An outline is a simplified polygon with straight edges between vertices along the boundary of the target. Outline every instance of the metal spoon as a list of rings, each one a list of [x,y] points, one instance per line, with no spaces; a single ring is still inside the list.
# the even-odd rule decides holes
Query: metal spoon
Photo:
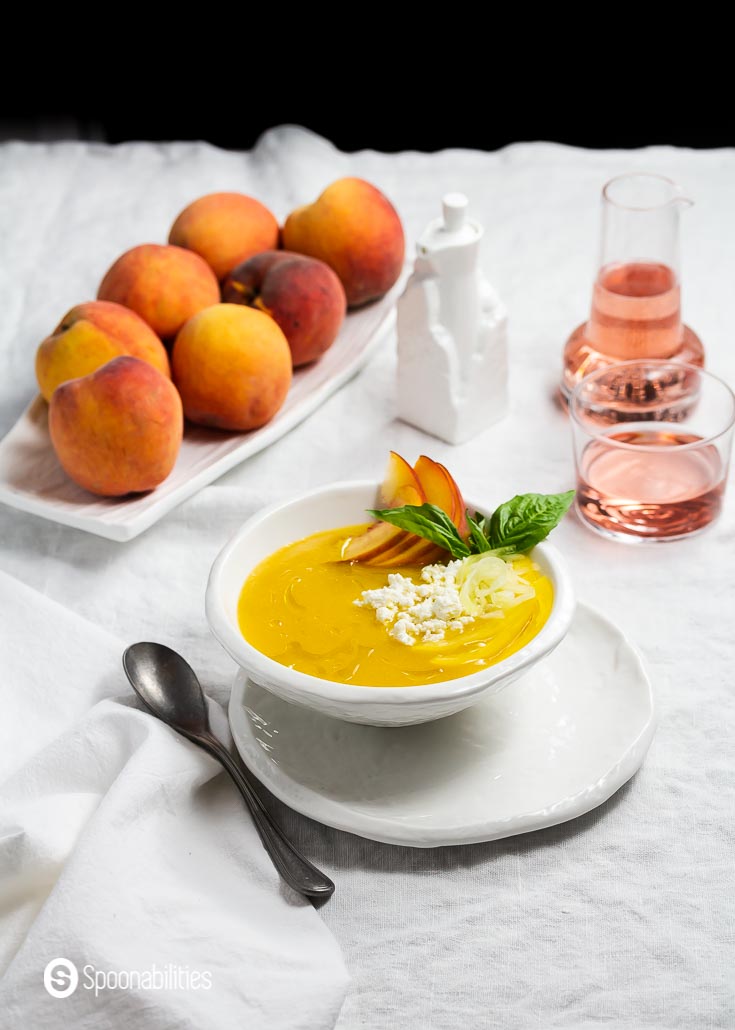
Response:
[[[296,850],[273,820],[245,776],[223,745],[214,735],[210,726],[205,696],[195,673],[181,655],[164,645],[150,642],[139,642],[128,647],[123,654],[123,668],[134,690],[143,703],[154,715],[219,760],[235,782],[249,809],[264,847],[283,879],[296,891],[304,896],[326,899],[335,891],[334,883]]]

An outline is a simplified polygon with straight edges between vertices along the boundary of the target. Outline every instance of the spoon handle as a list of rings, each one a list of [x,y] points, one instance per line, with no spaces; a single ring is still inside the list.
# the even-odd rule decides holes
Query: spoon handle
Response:
[[[195,740],[221,762],[237,786],[250,812],[264,847],[283,879],[297,892],[304,896],[327,899],[334,893],[335,886],[331,879],[300,854],[274,821],[247,779],[229,753],[217,738],[209,734],[205,737],[196,736]]]

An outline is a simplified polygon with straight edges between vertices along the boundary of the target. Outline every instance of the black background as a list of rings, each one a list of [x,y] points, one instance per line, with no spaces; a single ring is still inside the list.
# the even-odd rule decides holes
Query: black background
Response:
[[[656,144],[701,148],[735,146],[733,122],[672,119],[659,119],[654,126],[641,116],[612,124],[590,124],[555,114],[522,111],[505,112],[486,121],[455,121],[451,126],[438,124],[431,117],[406,117],[394,110],[389,118],[364,113],[348,122],[332,117],[329,111],[302,102],[266,104],[245,122],[236,122],[194,109],[188,113],[157,109],[131,111],[121,106],[95,110],[80,104],[57,110],[41,107],[14,112],[10,117],[0,118],[0,139],[53,140],[75,138],[111,143],[134,141],[204,140],[225,149],[244,150],[252,148],[261,134],[270,127],[283,124],[300,124],[331,140],[340,150],[353,151],[368,148],[391,152],[403,150],[434,151],[450,147],[495,150],[513,142],[543,140],[590,148],[633,148]]]
[[[485,108],[478,100],[466,106],[460,96],[445,93],[441,99],[384,96],[378,105],[354,93],[349,118],[343,105],[338,110],[320,90],[303,90],[290,98],[285,91],[262,98],[258,104],[247,108],[207,105],[194,91],[179,88],[175,98],[160,95],[132,100],[118,93],[102,97],[61,91],[47,96],[18,96],[0,116],[0,138],[38,140],[77,138],[112,143],[132,141],[204,140],[226,149],[249,150],[266,129],[281,124],[300,124],[330,139],[340,150],[353,151],[366,148],[388,151],[411,150],[434,151],[449,147],[466,147],[492,151],[513,142],[544,140],[591,148],[634,148],[658,143],[697,148],[735,146],[735,84],[733,88],[733,113],[725,115],[717,105],[699,111],[693,102],[688,112],[661,108],[654,119],[647,108],[630,99],[607,114],[588,106],[589,97],[576,97],[558,87],[540,103],[530,103],[522,96],[508,97]]]
[[[332,140],[340,149],[423,150],[464,147],[493,150],[516,141],[545,140],[593,148],[633,148],[657,143],[700,148],[735,146],[735,62],[726,32],[688,10],[686,22],[676,8],[657,7],[647,27],[644,8],[608,6],[542,14],[532,7],[518,9],[513,23],[499,20],[495,9],[440,9],[316,8],[300,16],[286,7],[259,7],[210,6],[166,11],[154,22],[149,11],[108,7],[109,24],[83,18],[72,26],[65,15],[55,26],[42,17],[6,36],[7,58],[0,68],[0,139],[89,139],[112,143],[134,140],[205,140],[227,149],[249,149],[269,126],[298,123]],[[391,19],[402,10],[403,32],[397,31]]]

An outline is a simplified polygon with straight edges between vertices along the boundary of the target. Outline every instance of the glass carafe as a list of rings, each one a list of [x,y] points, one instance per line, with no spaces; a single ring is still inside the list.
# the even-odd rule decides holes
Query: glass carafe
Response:
[[[611,179],[602,190],[602,235],[599,271],[594,285],[590,318],[572,333],[565,346],[561,393],[566,401],[577,382],[590,373],[623,361],[653,359],[666,359],[704,366],[704,351],[699,337],[681,321],[679,267],[679,213],[693,203],[683,196],[677,184],[663,176],[645,173],[630,173]]]

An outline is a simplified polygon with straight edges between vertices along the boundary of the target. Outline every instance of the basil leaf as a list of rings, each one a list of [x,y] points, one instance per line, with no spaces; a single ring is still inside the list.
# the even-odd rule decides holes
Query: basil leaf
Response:
[[[547,495],[539,494],[530,494],[518,495],[496,509],[489,521],[489,527],[483,527],[492,548],[510,547],[517,552],[525,552],[546,538],[567,512],[574,498],[574,489],[564,493]]]
[[[469,535],[467,543],[462,539],[455,525],[442,509],[430,503],[386,509],[368,510],[372,516],[432,542],[449,552],[453,558],[464,558],[472,554],[488,553],[499,556],[525,552],[546,538],[568,510],[574,497],[574,490],[551,495],[533,494],[518,495],[496,509],[490,519],[476,511],[474,518],[466,513]]]
[[[471,552],[478,554],[490,550],[490,544],[483,530],[482,523],[472,518],[467,511],[466,516],[467,523],[470,531],[469,538],[469,544]],[[476,513],[476,518],[480,514]]]
[[[444,511],[429,502],[417,506],[413,505],[381,510],[368,510],[369,514],[375,517],[428,540],[448,551],[455,558],[469,557],[470,549],[460,536],[458,530]]]
[[[476,511],[474,515],[474,519],[484,536],[489,540],[489,529],[490,517],[483,514],[483,513]]]

